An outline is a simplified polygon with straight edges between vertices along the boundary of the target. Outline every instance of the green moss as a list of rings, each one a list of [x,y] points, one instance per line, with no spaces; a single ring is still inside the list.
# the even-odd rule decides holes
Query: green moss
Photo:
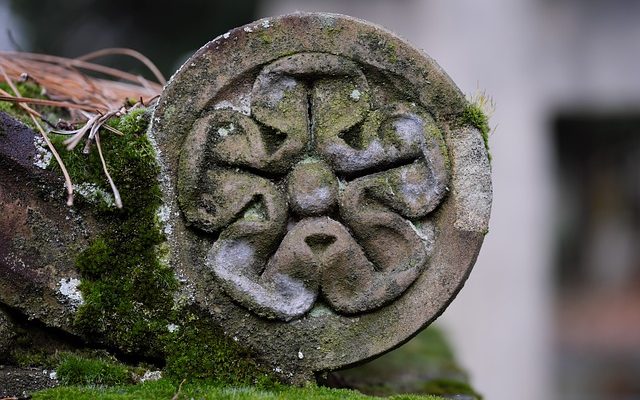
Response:
[[[82,277],[80,288],[85,302],[77,311],[75,323],[76,327],[94,340],[117,347],[125,351],[155,355],[162,346],[161,339],[172,316],[173,296],[177,283],[172,270],[160,261],[165,251],[164,246],[165,239],[156,215],[161,203],[161,193],[157,178],[159,170],[154,151],[145,134],[149,116],[144,109],[139,109],[109,123],[124,133],[122,137],[107,132],[100,136],[105,159],[112,177],[121,194],[123,205],[121,210],[104,201],[97,206],[97,219],[104,224],[100,235],[76,258],[76,266]],[[51,138],[58,149],[75,183],[88,185],[108,193],[112,192],[103,172],[97,149],[93,149],[87,157],[80,150],[66,151],[60,142],[65,138],[56,136]],[[78,203],[91,202],[77,195]]]
[[[131,374],[128,368],[124,365],[105,358],[90,358],[72,354],[66,354],[61,357],[60,362],[56,368],[57,378],[62,385],[100,385],[109,386],[127,384],[132,382]]]
[[[265,369],[256,363],[247,352],[209,323],[205,317],[190,312],[181,318],[182,323],[177,330],[166,338],[166,361],[165,372],[167,377],[179,383],[182,379],[209,379],[219,384],[238,385],[256,385],[260,387],[271,386],[274,381]]]
[[[133,368],[119,362],[105,351],[96,350],[56,351],[49,351],[41,349],[35,350],[28,350],[22,349],[12,353],[14,363],[23,368],[37,367],[56,371],[58,381],[63,385],[99,385],[108,386],[128,384],[134,383],[132,378],[135,374],[142,375],[146,369],[141,367]]]
[[[261,41],[266,44],[269,44],[273,42],[273,37],[268,33],[264,31],[262,31],[258,33],[258,36]]]
[[[469,103],[465,108],[462,114],[461,121],[461,125],[470,125],[478,129],[482,136],[487,152],[489,152],[489,134],[491,130],[489,124],[489,120],[488,116],[484,113],[481,107],[477,104],[473,103]],[[491,159],[491,155],[489,153],[489,159]]]
[[[62,400],[71,399],[75,400],[94,399],[154,399],[223,399],[246,400],[296,400],[300,399],[315,400],[366,400],[375,398],[354,391],[342,389],[330,389],[311,385],[303,388],[279,386],[267,390],[253,387],[241,386],[231,387],[209,382],[187,382],[179,389],[177,384],[165,379],[153,382],[147,382],[137,385],[108,388],[82,387],[61,387],[38,392],[33,395],[33,400],[44,400],[55,399]],[[404,395],[388,397],[393,400],[444,400],[440,397],[432,396]]]
[[[19,348],[12,350],[10,360],[16,365],[23,368],[38,367],[53,369],[57,365],[58,361],[49,353],[43,350],[32,350]]]
[[[386,42],[386,46],[384,47],[384,51],[389,61],[394,64],[398,62],[397,48],[396,47],[395,43],[391,42]]]
[[[0,110],[10,115],[24,124],[35,130],[37,129],[29,114],[25,111],[16,103],[5,101],[0,101]],[[31,82],[19,82],[15,84],[22,97],[45,99],[46,97],[41,87]],[[0,82],[0,88],[6,92],[13,95],[13,91],[9,85],[5,82]],[[51,108],[49,107],[43,107],[38,110],[44,112],[49,112]]]

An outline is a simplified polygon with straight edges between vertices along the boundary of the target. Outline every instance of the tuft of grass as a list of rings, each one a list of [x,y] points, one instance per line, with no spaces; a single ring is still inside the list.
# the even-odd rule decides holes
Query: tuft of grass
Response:
[[[265,400],[296,400],[300,399],[313,400],[372,400],[378,398],[365,395],[355,391],[344,389],[332,389],[311,385],[302,388],[285,386],[280,386],[269,389],[263,389],[246,386],[222,386],[218,384],[209,382],[187,382],[179,389],[177,383],[164,379],[153,382],[147,382],[137,385],[108,388],[70,386],[72,387],[60,387],[39,392],[33,395],[33,400],[87,400],[91,399],[104,400],[108,399],[137,400],[173,399],[178,400],[194,399]],[[441,397],[413,395],[395,395],[387,398],[391,400],[445,400]]]
[[[491,155],[489,152],[489,137],[492,130],[489,124],[489,118],[495,108],[494,102],[485,93],[480,92],[472,97],[463,111],[461,118],[461,125],[469,125],[479,129],[489,156],[489,160],[491,160]]]
[[[63,354],[56,369],[57,378],[62,385],[79,385],[102,386],[110,386],[128,384],[132,383],[132,378],[128,368],[124,365],[107,359],[99,358],[90,358],[68,353],[70,354]]]

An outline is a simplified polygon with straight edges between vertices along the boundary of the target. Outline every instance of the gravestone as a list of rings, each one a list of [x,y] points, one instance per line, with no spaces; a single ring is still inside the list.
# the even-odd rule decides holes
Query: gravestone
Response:
[[[310,378],[314,372],[332,370],[368,360],[405,342],[439,316],[459,291],[470,272],[488,228],[491,199],[490,164],[481,132],[462,118],[469,103],[435,62],[401,39],[379,27],[342,15],[300,13],[259,21],[231,31],[206,44],[178,70],[165,89],[152,118],[152,134],[159,147],[171,264],[183,285],[181,291],[233,340],[253,351],[287,381],[300,382]]]

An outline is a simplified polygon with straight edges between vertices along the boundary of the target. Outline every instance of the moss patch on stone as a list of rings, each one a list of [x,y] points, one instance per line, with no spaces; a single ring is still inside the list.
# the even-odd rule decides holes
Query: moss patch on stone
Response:
[[[478,129],[482,136],[487,152],[489,152],[489,135],[491,131],[489,124],[489,118],[483,111],[480,105],[473,103],[468,103],[463,112],[461,118],[461,126],[469,125]],[[491,159],[491,155],[489,153],[489,159]]]
[[[172,318],[173,294],[177,287],[177,282],[170,267],[161,261],[165,240],[156,213],[161,204],[161,193],[157,177],[159,169],[154,150],[145,134],[149,116],[145,109],[139,109],[109,123],[124,133],[124,137],[109,133],[101,135],[103,153],[111,175],[122,196],[123,208],[117,209],[107,201],[101,201],[95,208],[98,220],[104,223],[101,233],[76,259],[76,266],[82,277],[80,288],[85,302],[78,309],[75,322],[76,327],[92,339],[128,352],[157,355],[157,350],[162,348],[161,336],[166,333],[167,326]],[[93,148],[89,155],[83,154],[80,150],[66,151],[60,142],[65,138],[56,136],[52,138],[70,173],[73,182],[79,185],[86,184],[105,193],[112,192],[103,172],[97,149]],[[89,196],[77,196],[80,203],[91,202]]]
[[[109,386],[131,384],[135,383],[132,376],[144,374],[145,368],[128,366],[120,362],[104,350],[48,351],[44,350],[38,351],[22,351],[13,353],[13,361],[22,368],[30,368],[37,367],[56,372],[58,382],[63,385],[98,385]]]
[[[61,400],[72,399],[76,400],[91,399],[172,399],[223,399],[246,400],[296,400],[300,399],[315,400],[367,400],[377,398],[361,394],[353,390],[323,388],[312,385],[302,388],[282,386],[266,389],[244,386],[221,386],[215,383],[207,382],[186,382],[179,390],[179,385],[166,379],[153,382],[147,382],[137,385],[108,388],[92,387],[60,387],[39,392],[33,395],[33,400],[45,400],[54,399]],[[435,396],[403,395],[398,395],[387,398],[393,400],[443,400],[443,398]]]
[[[167,377],[177,382],[187,379],[207,379],[218,384],[243,385],[252,385],[258,387],[269,387],[274,384],[274,380],[265,368],[261,366],[242,348],[209,323],[205,316],[200,316],[194,312],[187,312],[181,319],[182,323],[166,339],[166,361],[165,372]]]
[[[20,107],[17,103],[6,101],[0,101],[0,110],[10,115],[24,124],[35,130],[37,129],[29,114]],[[42,99],[46,99],[45,93],[41,87],[32,82],[19,82],[14,84],[22,97]],[[6,92],[12,94],[14,94],[10,86],[5,82],[0,82],[0,88]],[[52,107],[41,107],[39,111],[47,113],[52,111]]]

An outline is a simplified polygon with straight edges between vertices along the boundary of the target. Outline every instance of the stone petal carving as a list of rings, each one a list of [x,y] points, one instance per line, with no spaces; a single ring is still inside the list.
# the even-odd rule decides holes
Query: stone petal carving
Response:
[[[428,257],[427,247],[409,220],[424,217],[434,210],[446,194],[448,171],[442,149],[446,146],[430,114],[414,104],[395,102],[374,109],[367,80],[358,64],[342,57],[320,53],[301,53],[281,58],[263,67],[255,79],[252,89],[251,117],[234,111],[220,110],[206,113],[196,121],[184,149],[181,192],[184,215],[195,228],[220,235],[208,254],[206,264],[230,296],[260,316],[287,321],[300,317],[310,310],[318,299],[325,300],[335,311],[347,314],[367,312],[385,305],[401,295],[426,268]],[[289,227],[285,229],[285,222],[290,214]]]
[[[399,345],[436,318],[459,292],[471,269],[487,229],[491,199],[490,166],[481,133],[463,118],[469,103],[442,69],[428,56],[382,28],[342,15],[300,13],[258,21],[220,36],[198,51],[171,79],[155,111],[152,130],[157,140],[166,175],[165,198],[170,208],[171,262],[185,282],[184,296],[234,339],[257,353],[287,380],[302,383],[315,373],[340,368],[368,359]],[[224,174],[235,189],[223,193],[210,178]],[[209,195],[209,210],[203,205]]]

